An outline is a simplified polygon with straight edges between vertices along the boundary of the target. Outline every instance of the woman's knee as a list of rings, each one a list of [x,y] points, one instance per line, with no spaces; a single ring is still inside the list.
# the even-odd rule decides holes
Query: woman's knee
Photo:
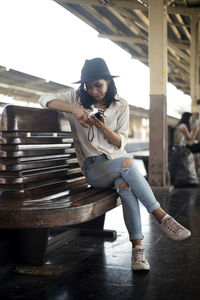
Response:
[[[120,177],[116,179],[115,182],[115,186],[118,192],[120,189],[124,189],[129,188],[129,186],[127,182],[121,177]]]
[[[131,158],[125,158],[125,159],[122,164],[123,169],[125,169],[129,167],[133,162],[134,160]]]
[[[125,189],[129,187],[130,186],[126,183],[122,183],[119,187],[119,189]]]

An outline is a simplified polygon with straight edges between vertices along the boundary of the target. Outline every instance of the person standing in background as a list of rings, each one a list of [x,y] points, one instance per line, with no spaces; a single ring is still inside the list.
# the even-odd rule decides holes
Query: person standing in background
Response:
[[[197,135],[198,137],[200,127],[199,126],[199,119],[191,113],[189,112],[183,112],[182,116],[175,129],[174,138],[174,146],[184,146],[188,148],[192,153],[199,153],[200,151],[200,143],[196,141]]]

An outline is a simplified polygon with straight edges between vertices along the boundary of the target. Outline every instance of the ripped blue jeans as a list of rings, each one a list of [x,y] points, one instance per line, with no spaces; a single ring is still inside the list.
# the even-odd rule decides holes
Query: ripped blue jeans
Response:
[[[130,240],[143,239],[141,220],[139,204],[138,199],[146,208],[149,213],[151,213],[160,206],[155,197],[149,185],[143,176],[141,175],[134,162],[126,168],[123,168],[123,162],[128,157],[122,157],[111,160],[107,160],[109,159],[103,153],[102,155],[90,157],[86,158],[84,164],[84,168],[86,179],[89,184],[94,187],[101,188],[111,188],[115,187],[121,199],[122,203],[124,220],[129,234]],[[128,184],[129,187],[123,189],[119,186],[124,183]]]

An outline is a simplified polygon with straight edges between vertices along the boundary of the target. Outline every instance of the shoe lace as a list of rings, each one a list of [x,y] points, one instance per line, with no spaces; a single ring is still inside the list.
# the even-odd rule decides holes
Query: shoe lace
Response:
[[[145,262],[146,260],[145,253],[144,249],[138,249],[134,248],[133,251],[133,256],[135,261],[140,261]]]
[[[167,227],[168,229],[176,234],[181,230],[183,229],[182,225],[181,225],[175,221],[172,217],[169,217],[164,223],[163,225]]]

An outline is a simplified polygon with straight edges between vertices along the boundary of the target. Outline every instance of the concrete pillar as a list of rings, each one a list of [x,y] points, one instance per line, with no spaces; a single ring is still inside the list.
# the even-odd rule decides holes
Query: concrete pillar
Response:
[[[158,0],[154,1],[149,1],[149,18],[150,22],[149,29],[149,56],[150,78],[150,143],[149,174],[149,182],[152,187],[168,187],[168,169],[167,165],[168,161],[167,157],[168,153],[167,138],[167,118],[166,95],[167,73],[167,21],[166,17],[167,11],[164,0]]]
[[[193,113],[199,112],[199,107],[197,104],[197,100],[200,99],[200,61],[199,57],[200,39],[200,29],[199,14],[193,14],[191,18],[191,44],[190,48],[191,52],[190,73],[190,93],[192,101],[192,105],[191,109]]]

